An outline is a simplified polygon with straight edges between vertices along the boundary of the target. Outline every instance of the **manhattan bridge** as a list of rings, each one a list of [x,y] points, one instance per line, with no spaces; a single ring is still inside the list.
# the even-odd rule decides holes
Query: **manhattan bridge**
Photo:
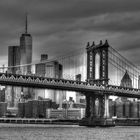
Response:
[[[109,114],[109,96],[116,96],[128,98],[135,98],[140,99],[139,81],[140,69],[133,64],[112,47],[109,44],[107,40],[104,42],[101,41],[97,44],[88,42],[86,47],[84,48],[60,57],[53,59],[49,59],[36,63],[15,66],[7,67],[1,67],[0,80],[0,84],[4,86],[11,86],[42,89],[49,89],[65,91],[71,91],[78,92],[85,96],[86,102],[86,106],[85,117],[81,121],[81,125],[93,126],[96,125],[112,125],[112,120]],[[52,71],[48,70],[45,75],[38,73],[36,73],[35,68],[37,64],[48,63],[52,61],[57,61],[62,65],[63,69],[61,76],[52,77]],[[98,114],[95,106],[97,98],[99,103],[98,108]],[[31,69],[26,74],[23,69]],[[14,69],[16,69],[16,73],[11,72]]]

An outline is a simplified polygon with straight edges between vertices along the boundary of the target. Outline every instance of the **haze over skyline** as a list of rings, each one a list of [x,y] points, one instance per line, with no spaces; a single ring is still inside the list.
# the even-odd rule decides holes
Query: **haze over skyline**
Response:
[[[108,39],[109,44],[116,49],[131,62],[135,63],[135,65],[140,65],[140,61],[139,57],[140,53],[140,0],[127,1],[129,0],[117,0],[119,1],[111,0],[97,0],[93,1],[89,0],[59,0],[61,1],[53,0],[54,1],[46,0],[29,0],[1,0],[0,3],[0,61],[0,65],[7,64],[8,60],[8,46],[19,45],[19,39],[22,33],[24,33],[25,19],[25,14],[28,10],[29,15],[28,18],[28,25],[29,23],[28,32],[33,36],[33,61],[40,60],[40,55],[43,53],[47,53],[51,57],[57,55],[64,54],[79,48],[85,48],[87,43],[94,41],[98,44],[99,40],[103,40]]]

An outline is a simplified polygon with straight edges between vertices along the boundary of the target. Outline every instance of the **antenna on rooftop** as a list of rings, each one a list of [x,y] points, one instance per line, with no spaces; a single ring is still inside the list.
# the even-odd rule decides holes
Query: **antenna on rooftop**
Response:
[[[25,22],[25,34],[27,34],[28,28],[28,13],[26,11],[25,17],[26,15]]]

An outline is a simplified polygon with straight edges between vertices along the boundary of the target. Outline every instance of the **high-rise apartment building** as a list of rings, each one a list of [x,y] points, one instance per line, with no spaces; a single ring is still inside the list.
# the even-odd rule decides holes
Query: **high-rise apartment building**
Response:
[[[53,61],[49,62],[45,62],[40,64],[36,64],[36,75],[41,76],[49,77],[50,78],[62,78],[62,66],[63,65],[59,64],[60,63],[56,61]]]
[[[41,54],[41,63],[35,65],[35,71],[36,75],[41,76],[43,76],[53,78],[62,78],[62,65],[57,61],[51,61],[47,62],[46,60],[48,59],[48,55],[46,54]]]

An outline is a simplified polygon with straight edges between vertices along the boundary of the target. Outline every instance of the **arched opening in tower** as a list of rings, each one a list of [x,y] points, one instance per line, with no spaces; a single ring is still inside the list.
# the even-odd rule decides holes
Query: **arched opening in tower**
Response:
[[[96,53],[95,58],[95,79],[99,79],[100,77],[100,54],[98,53]]]

